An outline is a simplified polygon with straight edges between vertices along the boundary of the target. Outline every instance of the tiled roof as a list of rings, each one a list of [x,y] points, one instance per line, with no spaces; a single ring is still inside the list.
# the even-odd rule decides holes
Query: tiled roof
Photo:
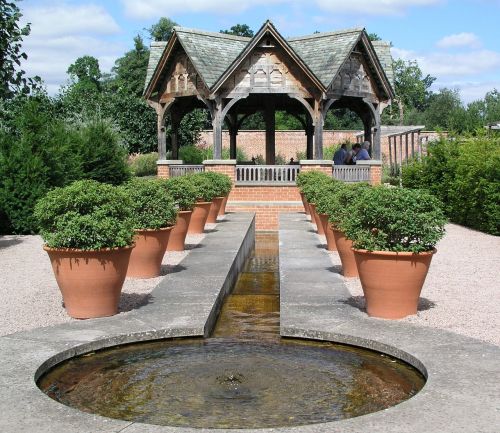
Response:
[[[181,27],[175,27],[175,34],[197,70],[210,89],[238,57],[253,38],[248,38],[218,33],[195,30]],[[328,87],[359,39],[363,31],[362,27],[347,30],[325,33],[320,33],[308,36],[297,37],[286,39],[289,45],[321,83],[326,87]],[[390,45],[385,42],[373,42],[374,48],[385,70],[388,79],[392,86],[393,80],[392,59],[390,55]],[[147,73],[146,88],[150,81],[168,42],[152,42],[150,57]]]
[[[378,58],[392,87],[394,88],[394,75],[393,64],[392,66],[393,61],[390,50],[391,46],[390,42],[380,41],[372,41],[372,44],[376,52]]]
[[[358,40],[363,30],[362,28],[356,28],[343,31],[324,33],[320,33],[308,36],[293,38],[288,39],[289,44],[308,66],[310,69],[323,84],[328,87]]]
[[[175,30],[181,44],[191,60],[193,64],[209,88],[213,86],[217,80],[229,67],[247,45],[251,39],[237,36],[208,32],[176,27]]]

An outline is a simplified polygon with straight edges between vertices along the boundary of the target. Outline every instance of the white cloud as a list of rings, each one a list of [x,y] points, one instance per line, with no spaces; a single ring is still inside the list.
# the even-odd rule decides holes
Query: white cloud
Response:
[[[31,22],[31,33],[28,37],[24,38],[23,49],[28,55],[28,60],[23,63],[23,67],[29,76],[39,75],[44,81],[50,94],[55,94],[61,85],[67,81],[67,69],[79,56],[90,55],[95,57],[99,60],[101,71],[109,71],[113,65],[115,59],[124,53],[125,49],[123,45],[109,40],[109,36],[119,32],[120,28],[114,19],[103,7],[94,5],[72,5],[62,2],[39,6],[40,3],[33,7],[26,6],[23,10],[23,22]]]
[[[403,13],[409,8],[415,6],[427,6],[440,3],[444,0],[316,0],[220,0],[216,1],[210,0],[190,0],[183,2],[176,0],[151,0],[147,1],[127,0],[122,0],[126,15],[140,19],[154,18],[160,16],[171,16],[178,13],[192,13],[211,12],[219,14],[230,14],[239,13],[253,7],[262,5],[285,4],[291,7],[301,5],[308,7],[313,3],[322,10],[337,13],[351,13],[367,15],[397,15]]]
[[[439,47],[443,49],[457,47],[463,47],[478,48],[482,45],[479,39],[474,33],[465,32],[454,34],[444,37],[435,44]]]
[[[454,76],[470,76],[483,74],[494,71],[500,67],[500,52],[482,49],[484,50],[469,51],[462,53],[444,53],[440,52],[422,53],[418,53],[404,49],[392,48],[393,57],[405,60],[416,60],[421,68],[424,72],[438,77],[443,76],[451,77]]]
[[[113,34],[119,32],[120,28],[114,19],[103,7],[91,4],[85,5],[71,5],[63,3],[55,5],[39,6],[31,8],[27,8],[23,10],[23,21],[31,23],[32,34],[41,37],[60,35],[88,33],[91,32],[95,34]]]
[[[437,91],[442,88],[458,89],[462,100],[465,104],[481,99],[483,99],[487,92],[490,92],[494,89],[500,90],[500,81],[488,81],[484,82],[464,81],[436,81],[431,88],[435,91]]]

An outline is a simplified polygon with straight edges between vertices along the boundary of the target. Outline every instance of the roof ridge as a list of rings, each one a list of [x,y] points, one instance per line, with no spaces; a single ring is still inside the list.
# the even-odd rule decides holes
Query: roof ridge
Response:
[[[290,42],[307,39],[315,39],[332,36],[335,35],[353,33],[357,33],[362,31],[365,29],[362,27],[355,27],[357,28],[352,28],[343,30],[328,32],[322,32],[314,34],[288,38],[286,40]]]
[[[202,35],[215,37],[227,39],[236,40],[246,42],[250,41],[252,38],[240,36],[233,35],[217,32],[212,32],[184,27],[176,26],[173,28],[177,32],[186,33],[190,33]]]

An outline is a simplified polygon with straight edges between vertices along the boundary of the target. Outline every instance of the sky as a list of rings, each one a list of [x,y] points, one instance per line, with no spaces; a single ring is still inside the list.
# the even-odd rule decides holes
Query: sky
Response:
[[[147,29],[162,16],[169,17],[182,26],[216,32],[239,23],[249,25],[255,32],[269,18],[285,37],[310,34],[316,31],[331,31],[363,26],[370,33],[374,33],[393,44],[392,56],[406,60],[416,60],[424,73],[437,78],[432,88],[435,92],[444,87],[458,89],[464,104],[484,97],[486,92],[500,88],[500,0],[218,0],[25,0],[17,2],[23,14],[22,23],[31,22],[31,35],[25,38],[23,46],[29,58],[23,65],[29,76],[41,75],[50,94],[56,94],[61,85],[67,84],[67,67],[82,55],[90,55],[98,58],[102,72],[109,72],[116,59],[132,48],[134,35],[141,34],[149,45]]]

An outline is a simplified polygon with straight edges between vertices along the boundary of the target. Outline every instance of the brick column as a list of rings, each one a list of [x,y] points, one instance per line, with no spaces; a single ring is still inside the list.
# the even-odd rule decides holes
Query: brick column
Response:
[[[234,187],[236,174],[235,171],[236,164],[236,160],[204,160],[203,164],[205,168],[205,171],[209,171],[221,173],[230,176]]]
[[[330,177],[332,177],[332,171],[333,161],[329,160],[300,160],[300,170],[304,172],[309,171],[320,171],[324,173]]]
[[[379,185],[381,184],[382,176],[382,161],[380,160],[369,160],[365,161],[357,161],[356,164],[360,166],[364,165],[368,165],[370,168],[370,184],[373,185]]]
[[[157,163],[157,177],[165,179],[168,179],[170,176],[170,166],[173,165],[182,165],[184,161],[180,160],[158,160]]]

